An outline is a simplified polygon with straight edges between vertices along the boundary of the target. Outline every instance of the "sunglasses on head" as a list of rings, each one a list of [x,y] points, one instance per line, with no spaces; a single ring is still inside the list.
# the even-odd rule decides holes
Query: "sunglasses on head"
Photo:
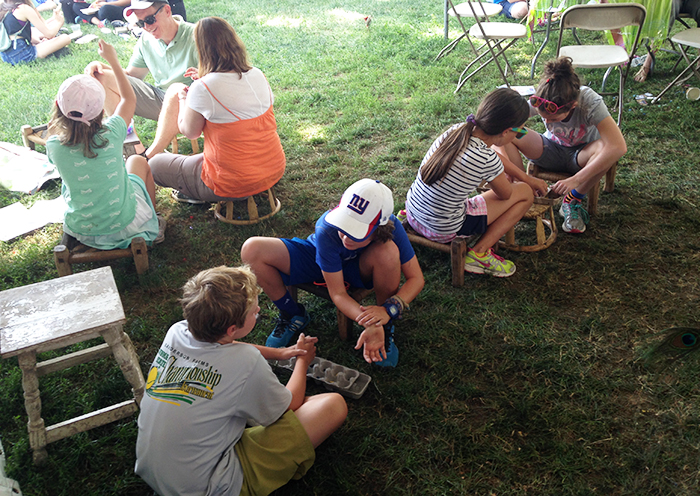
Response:
[[[165,6],[166,5],[162,5],[154,14],[148,16],[142,20],[140,20],[136,21],[136,25],[140,28],[143,28],[145,24],[146,25],[151,25],[155,23],[156,21],[156,16]]]
[[[528,133],[528,130],[525,128],[514,127],[510,130],[516,133],[516,139],[520,139]]]
[[[536,108],[542,107],[547,113],[551,114],[555,114],[574,103],[576,100],[570,102],[566,104],[560,106],[553,102],[534,95],[531,95],[529,99],[532,106]]]

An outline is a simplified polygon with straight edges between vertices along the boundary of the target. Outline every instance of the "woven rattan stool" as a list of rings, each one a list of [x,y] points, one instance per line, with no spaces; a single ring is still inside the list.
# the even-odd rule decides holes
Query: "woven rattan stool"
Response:
[[[281,203],[275,194],[272,187],[265,192],[239,200],[247,202],[248,219],[239,218],[239,219],[234,218],[234,201],[219,201],[215,207],[215,215],[217,219],[230,224],[239,225],[251,225],[256,224],[277,214],[281,208]],[[266,195],[270,208],[270,212],[262,216],[259,215],[258,208],[255,199],[256,196],[263,196]]]

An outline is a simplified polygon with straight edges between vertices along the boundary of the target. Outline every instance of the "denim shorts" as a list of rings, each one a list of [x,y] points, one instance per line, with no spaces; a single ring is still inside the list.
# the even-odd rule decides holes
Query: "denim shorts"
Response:
[[[511,3],[507,0],[501,0],[503,1],[493,2],[502,6],[502,10],[501,12],[505,17],[510,19],[514,19],[514,18],[511,13],[512,7],[518,2]]]
[[[0,56],[4,62],[11,64],[13,66],[25,62],[31,62],[37,58],[36,48],[29,42],[21,37],[12,42],[11,46],[5,52],[0,52]]]

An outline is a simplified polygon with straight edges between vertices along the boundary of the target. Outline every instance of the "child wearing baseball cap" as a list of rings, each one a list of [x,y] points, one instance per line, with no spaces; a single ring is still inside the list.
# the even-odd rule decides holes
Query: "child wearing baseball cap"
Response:
[[[118,61],[116,51],[112,45],[100,40],[98,52],[113,67],[122,97],[113,115],[103,120],[105,91],[98,80],[88,75],[76,75],[63,82],[59,88],[50,125],[53,135],[47,140],[46,147],[49,162],[56,165],[63,181],[62,190],[67,207],[64,219],[64,232],[87,246],[99,249],[127,248],[134,237],[142,237],[150,245],[163,240],[166,221],[157,217],[155,210],[155,185],[146,158],[137,155],[131,156],[124,165],[123,145],[127,132],[127,123],[131,121],[135,106],[136,97]]]
[[[286,239],[257,237],[249,238],[241,249],[242,260],[250,265],[264,291],[281,312],[276,325],[265,345],[272,347],[284,347],[309,324],[310,318],[303,306],[292,299],[285,286],[314,282],[324,282],[333,302],[342,313],[364,327],[355,348],[363,348],[363,355],[366,361],[377,365],[395,367],[398,361],[398,349],[394,341],[394,323],[423,288],[424,282],[422,271],[403,227],[393,214],[393,196],[388,187],[376,180],[362,179],[349,187],[344,193],[338,206],[322,215],[316,223],[315,232],[306,239]],[[374,289],[377,304],[365,307],[356,302],[347,292],[346,283],[354,287]],[[400,287],[401,274],[405,276],[405,283]]]

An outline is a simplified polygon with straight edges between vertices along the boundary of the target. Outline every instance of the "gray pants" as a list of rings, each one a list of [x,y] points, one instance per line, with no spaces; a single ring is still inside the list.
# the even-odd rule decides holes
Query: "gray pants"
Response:
[[[235,200],[235,198],[220,197],[202,181],[201,176],[203,161],[203,153],[189,156],[167,153],[162,153],[154,156],[149,162],[155,183],[163,187],[169,187],[179,191],[188,197],[209,202],[213,202],[229,200]]]

